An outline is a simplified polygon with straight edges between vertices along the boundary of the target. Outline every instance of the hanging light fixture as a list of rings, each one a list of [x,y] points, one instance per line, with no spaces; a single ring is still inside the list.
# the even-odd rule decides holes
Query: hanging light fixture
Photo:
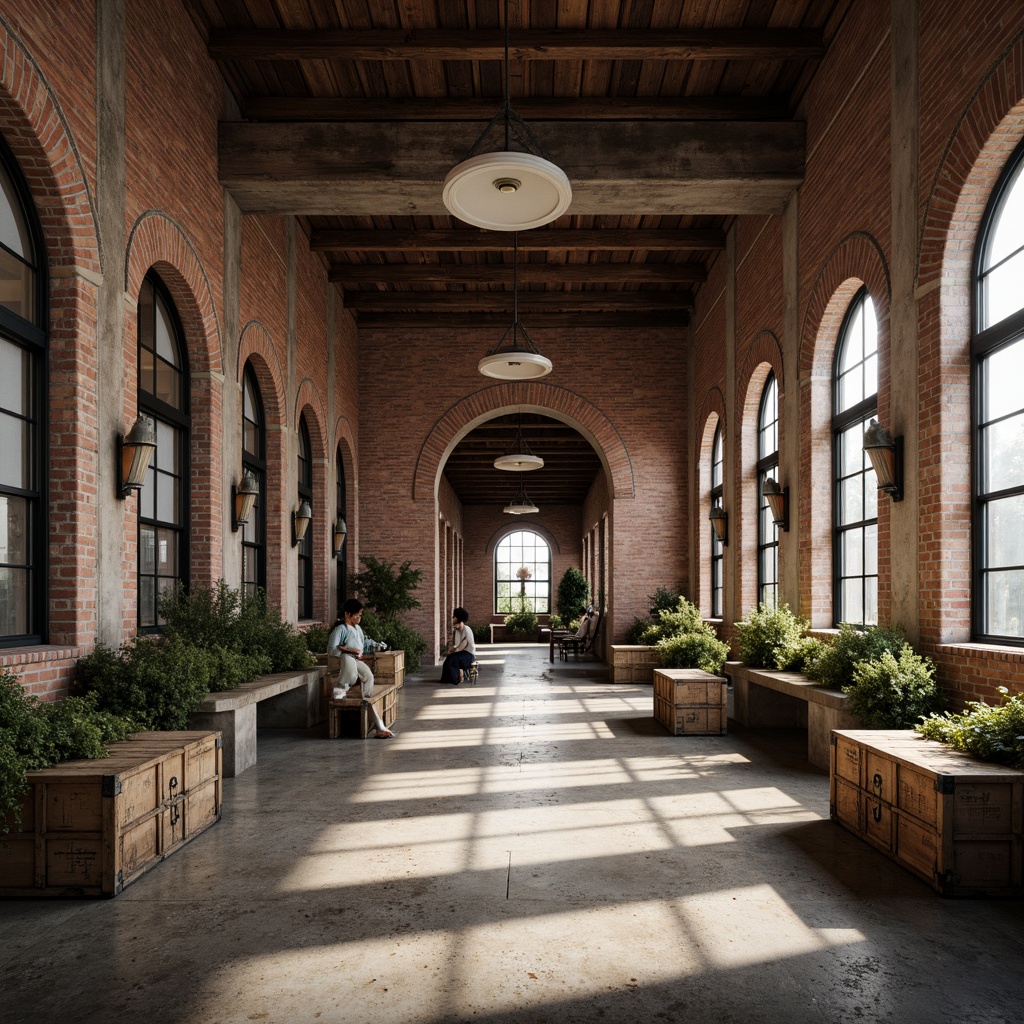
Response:
[[[478,362],[478,369],[481,374],[495,378],[507,380],[524,380],[537,379],[551,373],[552,361],[541,354],[519,320],[518,305],[518,231],[514,235],[513,282],[514,286],[513,309],[513,323],[502,335],[496,347]],[[503,345],[511,332],[511,345],[503,349]]]
[[[519,472],[524,472],[542,468],[544,464],[543,458],[534,454],[524,440],[521,433],[521,412],[516,434],[509,451],[495,459],[493,464],[495,468],[508,471]]]
[[[450,213],[461,220],[485,229],[510,231],[531,229],[550,222],[565,212],[571,202],[572,192],[568,177],[559,167],[549,160],[527,126],[511,109],[509,90],[509,29],[508,0],[504,2],[504,102],[462,162],[455,166],[446,176],[443,187],[443,201]],[[504,150],[477,155],[478,150],[497,124],[504,125]],[[510,151],[511,135],[527,152]]]
[[[535,513],[539,512],[539,508],[530,500],[525,491],[524,483],[521,478],[519,489],[513,499],[503,510],[506,513],[516,515]]]

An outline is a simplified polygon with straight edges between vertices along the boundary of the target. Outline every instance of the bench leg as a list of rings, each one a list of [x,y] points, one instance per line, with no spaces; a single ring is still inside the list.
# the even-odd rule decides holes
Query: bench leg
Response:
[[[257,724],[256,703],[233,710],[214,712],[194,712],[189,715],[189,728],[200,730],[219,730],[222,734],[222,769],[224,777],[235,777],[257,762],[256,728]]]

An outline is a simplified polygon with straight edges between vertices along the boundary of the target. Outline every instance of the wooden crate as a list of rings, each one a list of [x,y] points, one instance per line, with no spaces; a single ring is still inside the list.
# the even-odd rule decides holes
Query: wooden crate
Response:
[[[611,683],[653,683],[654,672],[660,663],[656,647],[641,645],[612,645],[610,649],[610,663]]]
[[[653,685],[654,717],[674,735],[725,735],[727,731],[727,679],[697,669],[657,669],[654,673]]]
[[[400,689],[404,685],[405,667],[404,650],[379,652],[365,659],[374,675],[375,687],[394,686]],[[323,664],[328,668],[321,681],[320,706],[320,719],[330,719],[329,707],[340,668],[340,656],[324,655]]]
[[[128,740],[109,745],[109,758],[68,762],[28,774],[29,791],[23,801],[20,830],[0,837],[0,896],[113,896],[219,819],[222,811],[220,732],[139,733]]]
[[[1024,772],[982,762],[908,730],[891,731],[839,730],[833,732],[830,780],[830,811],[832,818],[929,883],[944,895],[1023,895]]]
[[[368,700],[364,700],[361,693],[361,685],[357,684],[351,688],[345,698],[330,700],[328,706],[329,735],[330,739],[359,736],[364,739],[375,729],[375,723],[367,705],[372,704],[386,727],[390,727],[396,720],[398,687],[394,685],[380,686],[375,684],[373,695]]]

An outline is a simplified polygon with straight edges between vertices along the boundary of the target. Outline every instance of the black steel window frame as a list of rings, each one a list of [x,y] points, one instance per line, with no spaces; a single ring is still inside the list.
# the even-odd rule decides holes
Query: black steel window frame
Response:
[[[180,366],[176,367],[180,375],[180,400],[178,408],[143,389],[140,375],[137,395],[139,412],[150,417],[157,423],[167,424],[179,434],[180,462],[177,467],[178,491],[177,523],[143,517],[142,492],[139,492],[137,523],[137,564],[136,568],[138,632],[142,634],[159,633],[162,629],[158,613],[154,614],[155,622],[149,625],[142,625],[142,581],[141,562],[143,525],[173,531],[176,536],[177,565],[175,579],[187,589],[190,583],[188,511],[190,507],[190,455],[191,451],[190,388],[189,363],[183,328],[171,295],[154,270],[146,274],[143,287],[152,286],[154,293],[153,311],[155,315],[158,298],[167,310],[175,336]],[[137,351],[137,368],[142,366],[141,315],[138,322]],[[155,606],[159,604],[159,573],[154,573]],[[147,475],[154,476],[155,457]],[[153,358],[159,358],[155,346],[155,323]]]
[[[299,619],[311,619],[313,615],[313,564],[314,552],[312,527],[311,524],[297,545],[298,553],[298,606],[297,613]],[[299,427],[297,469],[298,485],[298,502],[301,503],[304,499],[313,505],[313,471],[311,446],[308,428],[304,413],[300,418]]]
[[[988,274],[1019,253],[1019,249],[991,267],[984,267],[991,234],[1006,198],[1018,179],[1018,174],[1024,175],[1024,144],[1021,144],[1007,162],[990,196],[979,232],[979,241],[975,249],[973,272],[973,329],[971,343],[972,494],[972,639],[981,642],[1024,647],[1024,637],[990,632],[986,580],[989,570],[987,563],[987,508],[990,502],[1024,494],[1024,485],[992,491],[986,490],[986,428],[1008,416],[983,421],[983,365],[986,358],[1007,347],[1024,343],[1024,308],[994,324],[984,327],[984,290]],[[999,571],[1024,570],[1024,566],[999,566]],[[1007,416],[1019,414],[1019,409]]]
[[[493,615],[509,614],[499,608],[500,598],[498,592],[499,583],[508,583],[510,587],[509,599],[514,599],[517,595],[520,581],[514,575],[515,571],[524,564],[531,565],[542,564],[534,558],[527,563],[522,560],[518,566],[513,567],[511,559],[508,563],[512,576],[511,580],[498,580],[498,556],[502,545],[514,535],[520,533],[529,534],[536,537],[539,542],[544,545],[547,552],[547,567],[546,596],[543,597],[535,592],[533,598],[535,611],[537,615],[550,614],[552,606],[552,570],[553,564],[551,547],[541,534],[536,531],[523,527],[517,527],[508,531],[496,544],[492,561],[492,569],[494,581],[493,598]],[[542,601],[546,602],[546,609],[538,610],[535,605]],[[538,582],[534,576],[530,581],[535,589]]]
[[[0,243],[6,254],[33,270],[35,282],[33,310],[34,323],[4,307],[0,307],[0,334],[5,340],[29,353],[32,362],[29,400],[34,442],[29,455],[33,486],[29,488],[0,485],[0,494],[25,500],[28,506],[26,527],[31,535],[26,546],[29,564],[0,563],[0,568],[19,568],[28,572],[30,594],[27,611],[27,629],[24,633],[0,635],[0,648],[27,646],[45,643],[48,637],[48,569],[47,538],[49,530],[49,477],[45,455],[49,448],[48,412],[49,382],[48,332],[42,325],[48,324],[48,275],[42,271],[48,266],[43,234],[33,199],[19,165],[2,136],[0,136],[0,163],[19,203],[32,248],[32,259],[28,261]]]
[[[266,420],[259,383],[251,363],[247,362],[243,374],[242,429],[242,469],[251,471],[256,479],[259,491],[252,508],[248,523],[241,527],[243,555],[242,568],[242,591],[250,596],[255,590],[266,590]],[[249,450],[246,445],[246,423],[252,426],[251,432],[256,438],[256,451]],[[246,414],[245,390],[250,392],[255,419],[251,418]],[[255,568],[252,579],[246,579],[247,551]]]
[[[877,381],[874,393],[842,412],[835,411],[839,406],[840,375],[838,371],[844,349],[849,339],[850,327],[860,308],[870,296],[868,289],[863,286],[849,304],[840,331],[833,362],[832,438],[833,490],[833,623],[836,627],[844,621],[854,621],[847,618],[843,604],[843,580],[858,578],[844,573],[842,540],[845,533],[860,529],[864,534],[865,543],[867,528],[877,525],[877,516],[839,524],[839,512],[842,506],[842,486],[843,480],[840,451],[840,438],[845,431],[860,422],[866,427],[871,418],[877,415]],[[875,576],[861,573],[862,608],[867,608],[867,580],[873,578],[877,581],[877,570]],[[874,484],[875,479],[870,467],[865,475],[865,486]],[[870,623],[854,622],[859,625],[866,625]]]
[[[721,618],[723,614],[724,572],[724,546],[709,521],[708,526],[710,533],[710,582],[711,606],[710,614],[712,618]],[[723,501],[724,461],[722,424],[716,426],[713,437],[711,453],[711,485],[709,499],[709,508],[722,507]]]
[[[766,596],[770,595],[772,608],[778,605],[778,527],[774,524],[764,492],[764,483],[769,477],[777,482],[779,461],[778,442],[778,392],[776,378],[772,370],[766,380],[760,402],[758,414],[758,460],[756,465],[757,487],[757,529],[758,545],[757,568],[757,591],[759,603],[766,602]],[[775,405],[773,420],[766,422],[765,417],[770,391],[775,388]],[[766,435],[774,427],[775,445],[770,451],[765,451],[763,441]],[[769,558],[774,566],[774,580],[767,581],[766,566]]]

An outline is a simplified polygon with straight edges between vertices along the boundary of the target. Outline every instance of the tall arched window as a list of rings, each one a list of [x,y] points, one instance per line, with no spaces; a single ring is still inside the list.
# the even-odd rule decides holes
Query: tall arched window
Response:
[[[710,561],[711,577],[711,617],[718,618],[723,615],[723,544],[709,523],[711,557]],[[721,422],[716,426],[713,438],[711,460],[711,483],[709,508],[721,508],[723,503],[723,443]]]
[[[543,537],[533,531],[521,530],[506,535],[496,546],[494,567],[495,589],[495,613],[506,614],[518,608],[515,600],[520,593],[525,595],[527,608],[531,608],[538,614],[548,614],[551,606],[551,556],[549,547]],[[526,569],[529,575],[522,574],[521,569]]]
[[[1020,386],[1024,376],[1024,244],[1024,144],[1010,160],[992,194],[976,251],[975,329],[972,341],[974,444],[974,633],[979,639],[1024,644],[1024,392]]]
[[[870,420],[877,412],[878,363],[877,346],[877,321],[872,301],[865,287],[855,297],[848,310],[842,326],[834,362],[833,376],[834,548],[834,621],[873,625],[877,621],[877,484],[870,462],[863,450],[863,434]]]
[[[298,544],[298,618],[303,619],[311,619],[313,614],[313,531],[308,528]],[[312,507],[313,501],[313,471],[310,438],[304,414],[300,418],[298,437],[297,473],[298,485],[298,499],[300,503],[305,499]]]
[[[245,594],[251,596],[259,589],[266,589],[266,437],[264,411],[259,386],[252,365],[247,362],[243,375],[242,432],[242,468],[252,473],[257,482],[259,490],[247,523],[242,526],[242,589]]]
[[[336,456],[336,474],[337,478],[336,513],[338,519],[348,522],[347,489],[342,447],[339,443]],[[347,533],[342,542],[341,550],[337,559],[337,579],[336,588],[338,613],[340,616],[342,606],[347,597]]]
[[[44,456],[46,449],[46,386],[45,279],[40,270],[45,266],[38,223],[30,198],[14,159],[0,144],[0,435],[5,441],[0,447],[0,647],[43,642],[46,630],[46,478]]]
[[[138,304],[138,404],[140,412],[154,421],[158,443],[138,499],[138,623],[140,631],[150,631],[162,624],[157,609],[159,595],[180,583],[188,585],[188,503],[190,431],[187,356],[181,327],[170,296],[156,275],[152,271],[144,280]]]
[[[758,601],[776,608],[778,601],[778,528],[775,524],[764,491],[764,484],[769,479],[778,481],[778,389],[774,373],[770,372],[763,391],[758,416],[758,452],[757,475],[758,515]]]

